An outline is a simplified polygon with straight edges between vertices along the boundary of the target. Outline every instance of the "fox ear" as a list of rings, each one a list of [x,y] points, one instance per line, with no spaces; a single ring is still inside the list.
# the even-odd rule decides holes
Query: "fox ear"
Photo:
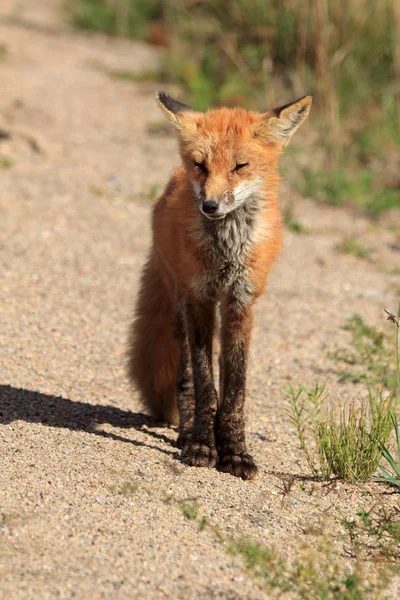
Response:
[[[174,99],[164,92],[159,90],[156,95],[158,103],[161,108],[167,116],[169,120],[179,127],[180,120],[183,114],[189,112],[194,112],[191,108],[184,104]]]
[[[307,117],[311,107],[312,101],[312,96],[306,96],[294,102],[286,105],[285,105],[262,114],[262,123],[255,133],[256,137],[267,143],[274,143],[282,145],[284,147],[288,144],[292,136]]]

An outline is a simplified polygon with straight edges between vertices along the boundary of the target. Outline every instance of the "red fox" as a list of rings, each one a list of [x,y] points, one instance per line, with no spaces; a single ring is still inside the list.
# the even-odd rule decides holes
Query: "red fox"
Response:
[[[179,426],[178,444],[182,448],[181,460],[188,465],[214,467],[244,479],[254,478],[257,468],[246,447],[244,427],[245,384],[254,302],[263,291],[268,273],[281,247],[282,227],[278,204],[278,156],[309,113],[312,101],[310,95],[265,113],[250,112],[243,109],[218,108],[204,113],[195,111],[160,91],[156,96],[160,106],[177,129],[182,163],[174,172],[153,213],[153,244],[143,272],[134,321],[131,327],[128,370],[130,378],[141,392],[144,405],[157,418]],[[221,319],[220,393],[219,398],[213,381],[212,350],[217,308]]]

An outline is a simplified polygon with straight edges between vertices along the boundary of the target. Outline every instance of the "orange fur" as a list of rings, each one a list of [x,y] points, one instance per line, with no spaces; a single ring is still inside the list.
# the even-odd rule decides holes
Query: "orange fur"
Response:
[[[202,237],[202,216],[196,203],[193,185],[202,190],[206,198],[220,198],[222,207],[229,209],[229,199],[240,186],[258,185],[259,206],[255,221],[251,248],[246,257],[245,268],[253,288],[250,306],[263,291],[267,275],[280,249],[282,242],[282,227],[278,204],[278,157],[293,132],[307,115],[311,102],[309,97],[289,106],[263,114],[237,109],[224,108],[211,110],[204,114],[188,110],[175,113],[161,106],[178,129],[183,166],[176,169],[166,189],[154,208],[153,219],[153,243],[147,265],[144,270],[135,319],[131,331],[129,363],[129,375],[139,388],[145,405],[157,417],[172,423],[179,422],[175,399],[175,387],[179,358],[179,348],[175,334],[175,319],[182,296],[194,303],[202,302],[201,282],[212,266],[212,253]],[[195,163],[207,164],[207,173],[198,167]],[[246,165],[236,172],[234,166],[238,165]],[[250,329],[252,320],[250,315],[247,323]],[[225,300],[223,293],[217,300]]]

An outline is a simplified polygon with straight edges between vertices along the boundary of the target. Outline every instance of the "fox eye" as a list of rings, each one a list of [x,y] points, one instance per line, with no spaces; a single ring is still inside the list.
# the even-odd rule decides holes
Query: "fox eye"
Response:
[[[241,163],[237,164],[233,170],[235,173],[239,171],[245,167],[249,165],[248,161],[247,163]]]
[[[204,162],[194,162],[195,166],[199,169],[200,169],[203,174],[208,174],[208,170]]]

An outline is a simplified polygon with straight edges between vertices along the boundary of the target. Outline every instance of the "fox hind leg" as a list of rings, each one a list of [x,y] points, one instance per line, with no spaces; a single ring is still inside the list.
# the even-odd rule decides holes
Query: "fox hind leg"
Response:
[[[188,337],[187,324],[184,303],[180,302],[176,317],[175,330],[175,336],[180,347],[180,354],[176,385],[176,398],[179,414],[179,426],[178,447],[183,448],[190,445],[193,429],[195,405],[194,402],[194,391],[189,342]]]

